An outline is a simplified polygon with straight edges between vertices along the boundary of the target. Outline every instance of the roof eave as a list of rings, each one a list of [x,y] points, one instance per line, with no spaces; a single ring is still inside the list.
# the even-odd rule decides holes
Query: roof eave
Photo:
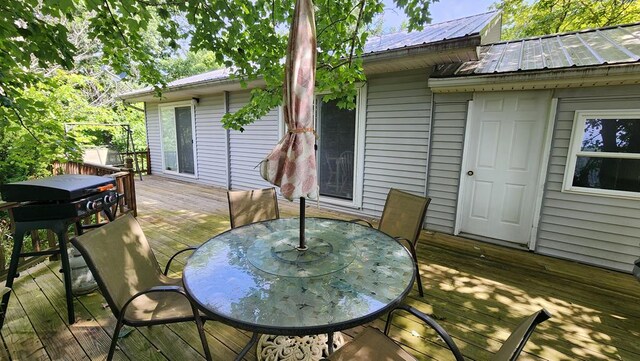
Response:
[[[163,90],[163,94],[169,92],[174,92],[182,90],[185,90],[202,87],[219,86],[229,84],[240,83],[236,78],[226,77],[225,78],[213,79],[195,82],[192,83],[174,86],[169,86]],[[118,98],[125,101],[130,102],[148,101],[149,96],[155,97],[158,101],[162,99],[156,97],[156,93],[154,89],[146,88],[144,89],[121,94]]]
[[[441,41],[387,50],[381,52],[369,53],[363,55],[362,58],[364,62],[370,61],[387,60],[409,56],[420,55],[425,53],[438,52],[444,52],[457,49],[471,47],[475,48],[481,44],[481,38],[479,34],[473,34],[463,37],[451,39],[446,39]]]
[[[442,41],[397,49],[394,49],[381,52],[371,53],[363,55],[363,61],[365,64],[381,61],[387,61],[396,59],[407,58],[432,54],[438,54],[466,49],[470,48],[474,49],[480,44],[481,38],[479,34],[474,34],[460,38],[448,39]],[[238,79],[227,77],[225,78],[215,79],[168,87],[163,91],[163,95],[176,92],[199,88],[222,87],[239,83]],[[146,89],[131,92],[120,95],[119,98],[128,102],[153,101],[151,100],[160,101],[161,99],[156,97],[153,89],[146,88]],[[250,85],[256,86],[262,82],[258,81]],[[229,89],[220,89],[223,90],[231,90]]]
[[[640,62],[573,68],[547,69],[531,71],[521,71],[509,73],[505,73],[474,75],[440,78],[432,78],[428,79],[428,85],[434,93],[467,92],[476,91],[494,91],[517,90],[546,89],[599,86],[633,84],[640,84]]]

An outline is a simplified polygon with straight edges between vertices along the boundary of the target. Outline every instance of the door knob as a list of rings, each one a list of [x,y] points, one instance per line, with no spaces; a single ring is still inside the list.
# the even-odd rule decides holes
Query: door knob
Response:
[[[467,172],[468,177],[469,176],[473,176],[474,174],[474,172],[470,170],[470,171]]]

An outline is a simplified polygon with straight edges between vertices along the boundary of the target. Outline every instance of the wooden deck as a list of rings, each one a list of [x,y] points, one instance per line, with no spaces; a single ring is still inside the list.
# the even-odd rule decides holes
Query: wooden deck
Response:
[[[521,360],[640,360],[640,283],[628,275],[440,234],[424,231],[418,251],[426,297],[420,299],[415,288],[406,301],[423,311],[434,315],[456,340],[465,355],[472,360],[488,360],[522,317],[542,307],[548,308],[554,318],[539,326],[524,351]],[[67,325],[64,292],[58,262],[46,262],[23,272],[16,281],[5,324],[1,333],[3,345],[0,349],[0,360],[100,360],[105,358],[115,320],[98,292],[76,298],[77,323]],[[200,186],[149,176],[137,183],[139,219],[161,263],[165,263],[170,254],[186,245],[195,245],[228,228],[226,192],[222,189]],[[203,359],[195,325],[191,323],[133,329],[119,341],[118,360],[192,360]],[[449,360],[450,355],[433,334],[409,317],[396,317],[393,335],[421,359]],[[215,360],[232,360],[249,339],[250,334],[216,322],[207,322],[206,327],[210,347]],[[307,214],[346,218],[351,216],[318,210],[312,206]],[[281,202],[281,211],[284,217],[297,214],[296,205]],[[346,331],[347,336],[358,334],[360,327]],[[245,359],[256,360],[255,352],[250,352]],[[382,321],[373,324],[380,327]]]

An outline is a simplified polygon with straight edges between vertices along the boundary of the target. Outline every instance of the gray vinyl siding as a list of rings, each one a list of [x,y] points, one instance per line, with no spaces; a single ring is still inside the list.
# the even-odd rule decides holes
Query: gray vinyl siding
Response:
[[[460,93],[456,94],[434,94],[434,103],[432,133],[427,194],[432,200],[427,211],[426,228],[451,234],[454,230],[456,213],[465,129],[468,107],[468,103],[473,97],[473,93]]]
[[[538,236],[537,249],[539,253],[576,260],[604,267],[629,272],[632,268],[632,262],[640,256],[640,200],[634,200],[561,192],[570,139],[576,110],[640,109],[640,86],[627,87],[578,89],[557,91],[555,95],[558,99],[558,103],[555,126]]]
[[[274,109],[262,118],[251,124],[245,127],[244,132],[232,130],[230,134],[231,189],[251,189],[271,187],[273,186],[261,178],[258,165],[268,154],[278,142],[278,110]],[[239,109],[249,101],[250,94],[247,90],[242,92],[234,92],[229,95],[229,111],[233,113]]]
[[[148,146],[150,150],[151,166],[152,174],[161,174],[162,172],[161,138],[160,129],[159,109],[157,103],[145,103],[145,111],[147,134]]]
[[[424,196],[425,191],[430,125],[430,111],[431,94],[427,86],[428,70],[424,69],[417,71],[411,71],[387,74],[369,78],[366,115],[362,209],[363,213],[377,216],[381,214],[389,188],[396,188]]]
[[[198,169],[198,180],[203,183],[226,187],[227,172],[226,165],[226,140],[225,135],[226,131],[222,126],[220,121],[224,114],[224,98],[223,94],[217,94],[205,97],[201,97],[196,107],[195,126],[196,152],[196,158]]]

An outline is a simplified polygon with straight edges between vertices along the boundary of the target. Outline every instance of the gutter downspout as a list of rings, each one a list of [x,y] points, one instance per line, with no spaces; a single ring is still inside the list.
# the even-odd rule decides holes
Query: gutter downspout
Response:
[[[230,170],[231,172],[230,155],[230,130],[225,128],[225,159],[226,165],[225,163],[226,179],[226,186],[227,190],[231,190],[231,175]],[[224,114],[229,114],[229,92],[224,90],[223,95],[223,102]]]
[[[435,115],[434,106],[434,94],[435,93],[431,92],[430,107],[429,131],[429,137],[427,147],[427,153],[428,151],[426,163],[425,186],[424,195],[428,197],[429,178],[430,168],[430,163],[432,156],[432,152],[431,150],[433,134],[434,124],[434,113]]]

